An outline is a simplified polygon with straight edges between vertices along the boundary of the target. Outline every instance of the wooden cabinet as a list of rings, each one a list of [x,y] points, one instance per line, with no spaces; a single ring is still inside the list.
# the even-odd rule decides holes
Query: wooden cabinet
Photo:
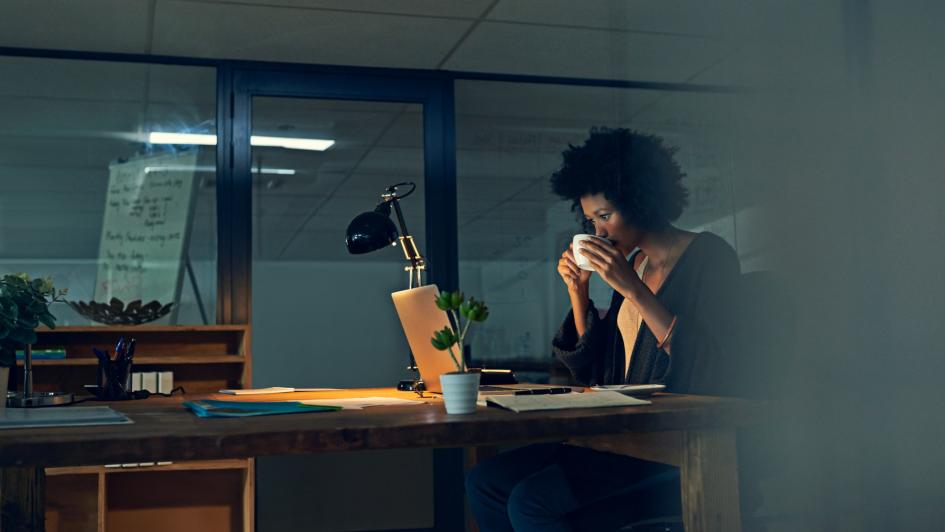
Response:
[[[254,517],[254,463],[252,458],[162,463],[109,464],[47,469],[46,531],[50,532],[153,531],[252,532]],[[59,360],[34,360],[33,378],[36,391],[67,391],[82,394],[84,385],[96,383],[97,360],[92,351],[92,346],[112,351],[119,337],[135,338],[137,344],[133,371],[173,371],[174,387],[182,386],[187,394],[212,393],[224,388],[250,387],[251,366],[250,327],[246,325],[221,325],[217,326],[141,326],[61,327],[54,330],[40,329],[34,349],[65,348],[67,358]],[[11,386],[21,387],[21,372],[12,369]]]

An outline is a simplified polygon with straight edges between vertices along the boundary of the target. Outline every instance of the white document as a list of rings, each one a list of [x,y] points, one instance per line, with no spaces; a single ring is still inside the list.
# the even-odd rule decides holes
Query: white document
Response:
[[[218,392],[222,394],[239,395],[250,395],[265,394],[288,393],[294,392],[295,388],[281,387],[268,387],[270,388],[248,389],[222,389]]]
[[[248,389],[225,389],[219,390],[219,393],[233,395],[250,395],[271,394],[301,392],[310,392],[335,390],[335,388],[302,388],[280,387],[268,387],[270,388]]]
[[[426,402],[398,398],[380,397],[366,397],[362,398],[322,399],[301,400],[300,403],[310,405],[333,406],[340,406],[344,409],[362,409],[366,407],[383,406],[418,405],[423,404]]]
[[[557,394],[522,395],[509,395],[487,396],[487,403],[502,407],[517,412],[580,408],[590,408],[647,405],[651,402],[631,397],[613,391]]]

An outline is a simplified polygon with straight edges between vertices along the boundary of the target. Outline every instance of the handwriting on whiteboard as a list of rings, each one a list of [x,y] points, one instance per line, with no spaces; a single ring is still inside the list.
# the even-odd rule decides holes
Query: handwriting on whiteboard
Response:
[[[166,304],[176,299],[179,288],[188,230],[192,215],[196,151],[141,157],[134,160],[110,165],[110,172],[100,244],[97,282],[94,300],[105,302],[115,296],[126,302],[137,299],[148,301],[154,299]]]

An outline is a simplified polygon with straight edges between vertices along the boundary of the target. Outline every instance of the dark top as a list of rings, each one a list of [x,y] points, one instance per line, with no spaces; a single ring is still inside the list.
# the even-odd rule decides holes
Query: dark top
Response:
[[[657,347],[657,339],[644,321],[638,333],[628,374],[623,374],[625,352],[622,337],[617,326],[617,317],[623,296],[615,291],[607,314],[601,319],[592,301],[589,305],[585,335],[578,339],[571,310],[552,342],[553,354],[568,367],[577,381],[584,385],[662,383],[670,393],[712,393],[717,391],[724,376],[724,369],[735,348],[735,308],[740,269],[737,254],[723,239],[705,231],[695,237],[677,261],[656,294],[657,298],[677,319],[671,342],[672,356]],[[634,261],[636,251],[629,260]]]

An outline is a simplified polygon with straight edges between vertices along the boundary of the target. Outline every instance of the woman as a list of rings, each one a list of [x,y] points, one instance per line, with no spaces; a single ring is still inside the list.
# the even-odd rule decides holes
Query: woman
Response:
[[[573,307],[552,343],[554,353],[581,384],[663,383],[671,393],[710,393],[717,390],[712,384],[724,378],[725,357],[735,340],[732,304],[740,270],[736,253],[723,239],[710,233],[692,233],[672,226],[687,204],[687,192],[681,182],[684,175],[661,138],[624,129],[595,128],[584,144],[564,151],[562,167],[550,179],[555,193],[581,210],[588,225],[605,241],[587,240],[581,250],[595,271],[614,290],[610,306],[602,319],[587,291],[591,272],[578,269],[571,246],[561,254],[557,270],[565,284]],[[637,520],[679,513],[678,469],[664,465],[562,444],[545,444],[513,450],[479,464],[467,477],[467,495],[481,530],[571,530],[574,523],[593,521],[594,530],[612,529]]]

